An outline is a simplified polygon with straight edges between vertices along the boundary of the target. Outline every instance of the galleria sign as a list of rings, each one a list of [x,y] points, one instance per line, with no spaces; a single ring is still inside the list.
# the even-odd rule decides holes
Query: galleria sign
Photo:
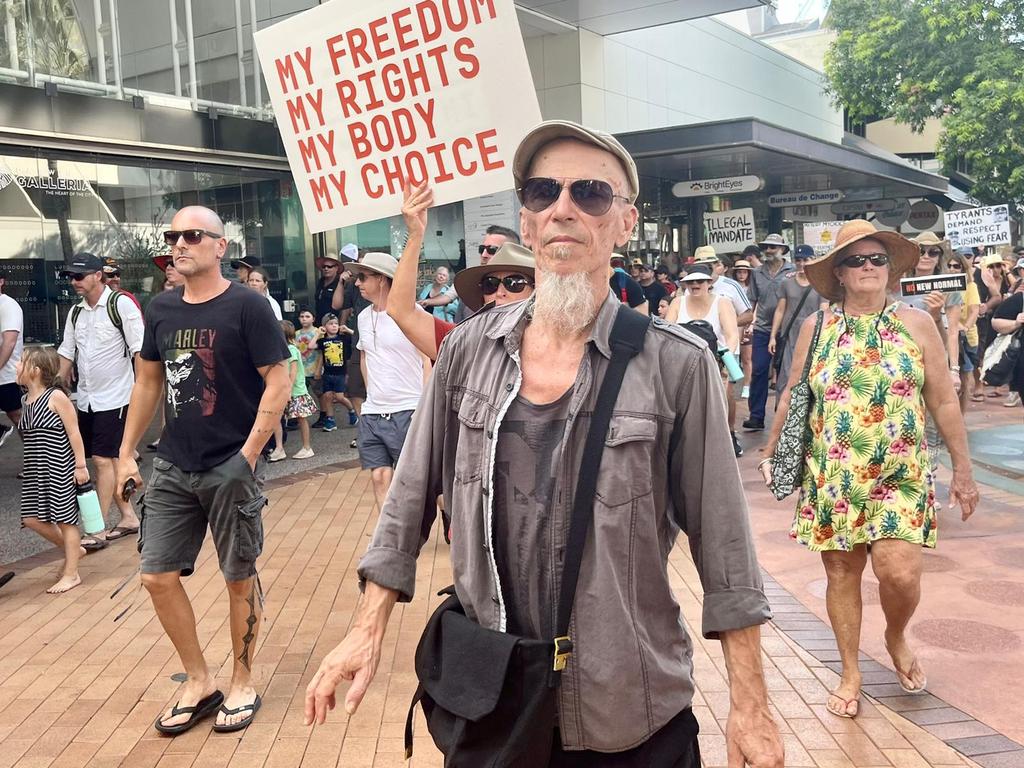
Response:
[[[72,193],[91,194],[92,189],[88,181],[84,179],[65,178],[54,175],[44,177],[15,175],[8,172],[0,172],[0,191],[14,182],[23,189],[36,189],[54,194],[68,194]]]

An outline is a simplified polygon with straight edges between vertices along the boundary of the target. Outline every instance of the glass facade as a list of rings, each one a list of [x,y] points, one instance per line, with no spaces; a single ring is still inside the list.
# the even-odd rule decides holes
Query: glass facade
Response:
[[[313,286],[307,277],[313,266],[300,204],[289,176],[193,164],[172,166],[143,161],[118,161],[82,154],[58,156],[32,152],[22,155],[0,155],[0,264],[9,274],[6,291],[22,304],[26,315],[25,341],[51,343],[58,339],[68,307],[77,300],[68,283],[56,274],[71,254],[82,250],[118,260],[122,269],[122,288],[135,294],[143,304],[162,287],[162,273],[152,264],[152,256],[168,251],[161,234],[179,208],[192,204],[204,205],[216,211],[224,221],[229,246],[223,269],[230,274],[229,259],[243,253],[254,256],[271,273],[271,293],[281,301],[294,300],[297,306],[310,300]]]

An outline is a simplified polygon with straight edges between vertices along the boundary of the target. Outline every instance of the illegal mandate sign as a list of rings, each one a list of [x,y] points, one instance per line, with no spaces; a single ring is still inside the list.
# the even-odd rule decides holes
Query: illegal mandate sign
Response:
[[[705,244],[715,246],[719,253],[739,252],[756,241],[753,208],[743,208],[734,210],[704,213]]]
[[[254,34],[279,128],[308,224],[313,233],[397,214],[401,208],[403,180],[431,182],[438,205],[512,188],[512,156],[521,137],[540,120],[540,112],[512,0],[332,0]]]

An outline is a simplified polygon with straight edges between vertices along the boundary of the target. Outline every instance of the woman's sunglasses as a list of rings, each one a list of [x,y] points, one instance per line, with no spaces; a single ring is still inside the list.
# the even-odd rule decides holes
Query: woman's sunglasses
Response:
[[[880,267],[888,265],[890,261],[889,255],[885,253],[868,254],[852,256],[845,259],[841,262],[840,266],[851,268],[861,268],[869,261],[873,266]]]
[[[949,261],[947,269],[955,271],[964,271],[964,266],[961,262],[955,261]]]
[[[942,250],[937,248],[921,248],[920,252],[922,256],[928,255],[929,257],[938,258],[942,256]]]
[[[497,292],[499,286],[504,285],[505,289],[511,293],[520,293],[528,287],[533,286],[533,281],[526,277],[521,275],[509,275],[503,278],[499,278],[492,275],[482,277],[478,285],[482,292],[486,295],[492,294]]]
[[[687,286],[699,286],[708,285],[712,282],[709,280],[691,280],[689,281],[685,281]]]
[[[183,239],[187,245],[195,245],[199,244],[205,235],[213,239],[219,239],[225,236],[222,234],[216,233],[202,229],[188,229],[179,231],[173,230],[164,231],[163,236],[166,244],[173,246],[177,245],[179,238]]]
[[[570,196],[573,202],[582,212],[592,216],[606,215],[616,197],[629,203],[629,198],[615,194],[610,184],[602,180],[588,179],[573,180],[569,186]],[[536,213],[546,210],[558,200],[564,187],[561,181],[551,178],[530,178],[517,191],[521,204],[529,210]]]

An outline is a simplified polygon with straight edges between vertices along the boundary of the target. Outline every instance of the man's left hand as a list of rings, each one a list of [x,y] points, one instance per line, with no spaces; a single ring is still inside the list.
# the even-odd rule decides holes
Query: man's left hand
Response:
[[[783,742],[778,728],[766,704],[757,704],[740,709],[732,707],[727,721],[726,732],[728,763],[729,768],[743,768],[746,764],[754,768],[783,768],[785,763]]]

